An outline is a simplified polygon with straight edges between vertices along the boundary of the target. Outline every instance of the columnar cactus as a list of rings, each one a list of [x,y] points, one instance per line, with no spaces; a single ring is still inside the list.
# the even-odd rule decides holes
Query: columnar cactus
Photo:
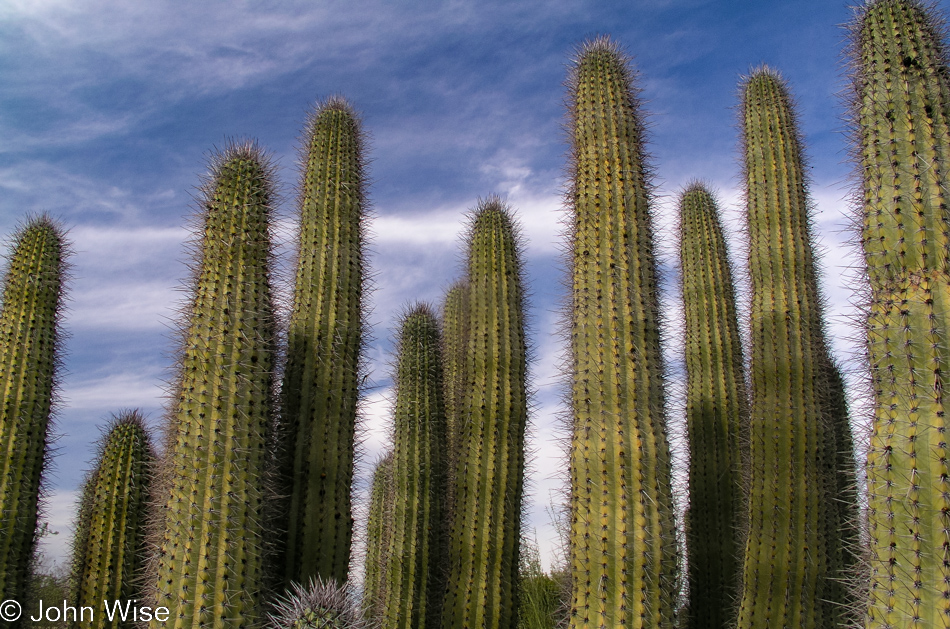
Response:
[[[66,250],[62,229],[45,215],[29,219],[15,234],[3,287],[2,309],[0,313],[0,382],[3,403],[0,409],[0,446],[5,454],[0,459],[0,600],[13,599],[23,601],[33,555],[42,475],[48,455],[48,433],[61,341],[58,323],[61,310]]]
[[[446,292],[442,312],[445,404],[446,414],[447,487],[454,487],[454,475],[458,457],[459,441],[463,425],[466,420],[464,416],[465,402],[464,396],[467,382],[466,369],[468,358],[469,287],[465,279],[454,283]],[[453,500],[454,492],[448,492],[445,508],[447,521],[451,521],[454,505]]]
[[[850,471],[836,469],[839,452],[838,433],[849,431],[841,402],[830,394],[840,380],[832,377],[833,366],[825,338],[810,231],[802,151],[787,86],[775,71],[765,68],[754,71],[742,85],[742,96],[750,275],[752,284],[751,327],[751,408],[746,541],[738,625],[740,629],[774,627],[829,627],[838,621],[843,609],[836,584],[842,576],[840,534],[842,527],[838,475]]]
[[[283,565],[285,580],[303,582],[314,576],[342,581],[347,578],[353,525],[351,494],[360,374],[360,353],[363,335],[363,223],[365,196],[363,141],[358,118],[346,101],[335,97],[320,105],[309,120],[300,195],[300,224],[296,284],[288,335],[288,354],[282,389],[283,481],[290,494],[285,521],[286,535]]]
[[[445,587],[445,564],[444,497],[446,492],[445,461],[445,414],[443,396],[443,371],[439,323],[428,305],[418,304],[402,317],[395,377],[396,396],[395,401],[392,476],[394,495],[389,520],[390,532],[385,556],[394,559],[386,564],[383,628],[391,629],[439,627],[441,602]]]
[[[152,627],[250,628],[262,621],[263,560],[266,540],[264,504],[267,450],[273,415],[275,332],[269,275],[271,252],[268,223],[273,198],[270,167],[255,144],[232,145],[214,157],[201,205],[203,224],[189,315],[184,324],[175,403],[169,414],[168,439],[158,477],[156,531],[157,556],[150,570],[154,604],[171,610],[167,623],[153,621]]]
[[[372,480],[369,506],[366,541],[366,556],[364,564],[363,605],[364,615],[371,619],[381,618],[384,608],[386,573],[388,555],[387,551],[392,528],[390,524],[394,498],[393,483],[393,453],[390,451],[380,458],[375,467]]]
[[[570,193],[572,296],[570,309],[572,438],[570,459],[571,515],[569,547],[572,578],[571,627],[672,627],[677,560],[669,446],[666,438],[656,263],[653,254],[648,169],[644,162],[643,129],[628,63],[615,44],[602,37],[582,46],[571,74],[572,187]]]
[[[726,628],[734,619],[732,605],[738,590],[739,565],[742,549],[740,534],[742,511],[741,480],[743,431],[748,427],[748,402],[734,288],[716,202],[704,185],[696,183],[688,187],[680,198],[680,258],[686,331],[685,348],[687,378],[686,401],[686,420],[689,445],[689,507],[686,524],[687,546],[689,554],[689,598],[687,626],[693,628]]]
[[[455,510],[449,542],[448,579],[442,625],[445,629],[472,627],[491,629],[513,627],[517,621],[519,549],[525,464],[524,442],[527,420],[526,347],[520,242],[510,209],[497,198],[489,197],[475,208],[468,237],[468,268],[470,318],[467,371],[470,389],[466,393],[465,421],[459,439],[460,448],[455,475]]]
[[[342,584],[333,579],[324,581],[318,577],[309,581],[309,585],[292,584],[288,595],[277,602],[274,612],[270,614],[266,629],[368,629],[373,626],[363,620],[360,610],[346,584]]]
[[[125,623],[118,615],[111,621],[105,613],[101,613],[103,601],[138,599],[138,587],[145,556],[145,521],[154,454],[142,417],[137,411],[126,411],[114,417],[100,444],[95,465],[82,488],[78,520],[73,542],[73,560],[71,580],[71,604],[78,608],[90,607],[95,611],[91,619],[83,618],[82,628],[131,628],[134,624],[130,617]]]
[[[867,347],[876,402],[867,464],[870,547],[870,586],[864,621],[867,628],[902,627],[950,628],[950,471],[947,460],[947,422],[942,383],[950,368],[950,350],[945,339],[950,332],[950,214],[947,207],[950,188],[950,84],[946,48],[940,37],[941,25],[921,1],[910,0],[876,0],[863,7],[854,26],[854,90],[853,113],[857,157],[863,181],[862,239],[871,292],[867,323]]]

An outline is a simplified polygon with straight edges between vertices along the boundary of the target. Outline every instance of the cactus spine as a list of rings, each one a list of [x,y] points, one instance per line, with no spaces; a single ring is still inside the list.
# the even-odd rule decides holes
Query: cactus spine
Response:
[[[462,280],[453,284],[446,293],[442,310],[445,405],[446,415],[447,487],[454,487],[455,468],[457,464],[462,428],[465,421],[465,395],[467,379],[466,370],[468,357],[469,287],[466,281]],[[449,523],[454,509],[454,493],[450,491],[446,497],[445,514]]]
[[[303,179],[301,185],[299,246],[296,285],[288,338],[288,355],[282,390],[284,433],[284,486],[290,488],[284,566],[286,580],[304,582],[314,576],[345,582],[349,563],[353,524],[351,497],[362,335],[363,227],[365,192],[363,141],[357,116],[343,99],[331,99],[318,107],[309,122]]]
[[[572,210],[572,300],[570,313],[573,432],[570,457],[571,497],[570,559],[572,576],[571,627],[672,627],[676,588],[676,547],[669,446],[666,438],[656,269],[654,261],[648,187],[638,103],[632,87],[632,73],[616,46],[607,39],[597,39],[582,46],[570,78],[573,184],[569,199]]]
[[[855,25],[853,50],[856,64],[853,113],[863,185],[862,238],[871,291],[867,323],[867,347],[876,402],[867,464],[870,547],[870,588],[863,621],[868,629],[891,627],[950,628],[950,472],[947,461],[947,416],[942,394],[942,378],[950,369],[950,349],[945,341],[950,328],[950,277],[948,193],[950,186],[950,91],[946,51],[936,19],[925,11],[923,3],[910,0],[879,0],[865,5]]]
[[[66,251],[62,229],[47,217],[39,216],[28,220],[15,234],[3,288],[3,305],[0,311],[0,382],[3,404],[0,410],[0,445],[4,454],[0,464],[0,599],[24,600],[30,565],[33,555],[43,468],[48,456],[48,432],[60,344],[58,321],[61,308]]]
[[[308,586],[295,583],[291,585],[290,594],[276,603],[274,612],[270,614],[267,629],[368,629],[371,625],[363,621],[359,606],[353,602],[353,598],[346,585],[333,580],[324,581],[318,577],[310,581]]]
[[[270,169],[255,144],[232,145],[214,158],[202,205],[203,229],[189,318],[185,321],[176,403],[169,415],[168,439],[159,478],[157,556],[151,570],[155,604],[170,609],[168,623],[153,621],[152,627],[232,628],[253,626],[262,621],[262,563],[265,541],[264,514],[266,446],[272,419],[275,336],[269,274],[271,251],[268,223],[272,193]]]
[[[734,620],[732,605],[738,590],[739,562],[742,550],[739,524],[742,512],[740,436],[747,427],[749,410],[734,288],[717,206],[713,196],[699,183],[686,188],[680,199],[680,256],[686,329],[685,346],[687,378],[686,417],[689,446],[689,507],[686,526],[689,555],[689,601],[687,626],[693,628],[725,628]]]
[[[519,548],[525,464],[524,444],[527,419],[526,371],[527,367],[524,321],[524,301],[519,239],[510,209],[496,197],[481,201],[474,211],[468,241],[468,269],[470,317],[468,367],[470,387],[466,395],[465,421],[459,440],[461,445],[455,476],[455,510],[449,544],[449,575],[442,625],[445,629],[460,629],[464,627],[509,628],[517,623]]]
[[[154,455],[142,417],[135,411],[127,411],[115,416],[101,443],[95,466],[87,478],[82,490],[77,527],[73,542],[72,603],[77,608],[88,607],[101,612],[103,601],[130,600],[138,597],[137,585],[145,549],[145,517]],[[84,628],[132,628],[131,619],[125,623],[118,615],[111,622],[106,613],[94,613],[91,620],[81,623]]]
[[[371,487],[367,528],[367,544],[363,590],[363,605],[364,615],[371,619],[381,618],[384,610],[386,570],[388,555],[387,551],[392,528],[390,524],[393,507],[394,492],[392,490],[393,476],[393,453],[390,451],[380,458],[375,467]]]
[[[839,531],[841,527],[837,474],[848,470],[837,470],[839,422],[847,433],[847,416],[840,416],[841,400],[832,402],[830,393],[838,381],[831,377],[832,361],[825,341],[814,258],[812,253],[802,151],[786,84],[774,71],[765,68],[755,71],[743,84],[743,131],[749,235],[749,264],[752,283],[751,326],[751,379],[752,393],[747,514],[748,522],[738,628],[747,629],[780,626],[809,627],[833,627],[841,614],[841,599],[834,599],[841,574]]]
[[[443,529],[445,484],[445,414],[443,396],[443,370],[439,324],[430,308],[421,304],[410,309],[402,319],[395,378],[394,437],[392,473],[394,496],[387,556],[398,560],[387,562],[383,627],[392,629],[438,627],[440,622],[441,599],[444,591],[445,533]]]

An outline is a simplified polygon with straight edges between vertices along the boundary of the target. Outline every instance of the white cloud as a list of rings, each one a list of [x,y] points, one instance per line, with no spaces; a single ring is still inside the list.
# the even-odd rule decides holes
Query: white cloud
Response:
[[[65,401],[64,405],[70,409],[90,409],[101,410],[103,414],[118,408],[162,407],[166,392],[163,378],[166,374],[158,369],[141,368],[137,371],[126,371],[84,380],[68,379],[62,391],[62,395]]]

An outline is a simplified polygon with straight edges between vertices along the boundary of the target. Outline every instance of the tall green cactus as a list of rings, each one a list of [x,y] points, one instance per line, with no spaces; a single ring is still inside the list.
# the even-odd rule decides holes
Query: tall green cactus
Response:
[[[63,230],[47,216],[29,218],[15,234],[4,281],[2,307],[0,311],[0,382],[3,404],[0,408],[0,445],[5,454],[0,459],[0,599],[24,600],[34,546],[43,470],[48,457],[48,432],[61,340],[58,324],[61,309],[66,251]]]
[[[314,576],[346,581],[353,528],[351,493],[359,391],[360,353],[363,335],[363,222],[365,198],[364,143],[357,116],[345,101],[335,97],[320,105],[309,120],[303,179],[301,185],[299,247],[293,309],[289,324],[287,364],[283,379],[282,406],[284,461],[282,485],[289,488],[283,568],[285,580],[303,582]]]
[[[864,6],[854,25],[853,53],[855,62],[853,116],[860,169],[863,178],[862,239],[871,292],[867,323],[867,346],[876,401],[867,464],[870,547],[870,586],[864,621],[866,627],[950,628],[950,471],[947,460],[947,422],[942,383],[950,368],[950,347],[945,340],[950,330],[950,214],[947,207],[950,182],[950,72],[940,24],[923,3],[913,0],[876,0]]]
[[[383,628],[412,629],[439,626],[442,596],[445,588],[445,564],[444,497],[446,493],[445,458],[446,452],[441,335],[436,317],[428,305],[420,304],[412,308],[402,317],[396,365],[392,478],[394,494],[386,556],[397,559],[386,563]]]
[[[732,606],[738,590],[739,565],[742,549],[740,520],[742,516],[741,480],[743,431],[748,429],[749,411],[734,286],[715,198],[702,184],[696,183],[687,187],[680,199],[680,256],[683,300],[686,326],[685,351],[687,377],[686,400],[686,420],[689,445],[689,506],[686,523],[687,548],[689,553],[689,598],[687,626],[691,628],[726,628],[735,620]]]
[[[672,627],[677,561],[669,445],[666,437],[656,269],[649,206],[648,169],[644,162],[642,123],[627,60],[610,40],[603,38],[587,42],[580,50],[571,75],[572,188],[570,192],[571,222],[572,301],[570,310],[572,439],[570,460],[571,492],[570,557],[572,577],[571,627]]]
[[[363,620],[359,605],[355,603],[348,586],[333,579],[324,581],[318,577],[309,581],[309,586],[293,583],[288,595],[276,603],[274,611],[270,613],[266,629],[369,629],[376,626]]]
[[[740,629],[775,627],[832,627],[841,620],[843,609],[838,582],[842,577],[840,531],[847,525],[841,519],[838,475],[854,470],[838,469],[839,435],[849,432],[843,401],[831,396],[840,379],[832,376],[833,365],[825,339],[808,215],[808,203],[802,149],[787,86],[777,73],[764,67],[751,73],[742,86],[750,277],[752,285],[751,316],[751,410],[746,542],[738,625]]]
[[[480,202],[473,213],[468,242],[467,276],[469,284],[470,328],[467,372],[470,388],[466,395],[465,422],[459,437],[460,449],[455,475],[455,510],[449,542],[448,579],[442,625],[444,629],[475,627],[490,629],[514,627],[517,622],[519,550],[525,465],[524,441],[527,422],[526,347],[520,241],[510,209],[494,196]]]
[[[388,558],[389,539],[392,529],[390,525],[394,496],[393,485],[393,452],[389,451],[377,461],[372,480],[367,524],[366,547],[366,556],[364,564],[363,605],[364,615],[372,620],[381,618],[384,611],[385,597],[386,569]]]
[[[114,417],[100,444],[95,465],[83,485],[76,530],[73,542],[73,559],[71,581],[71,604],[78,608],[90,607],[95,611],[91,620],[84,618],[82,623],[71,623],[77,627],[90,628],[131,629],[134,624],[130,619],[124,623],[117,615],[111,622],[102,609],[103,601],[138,599],[138,587],[145,556],[145,521],[154,454],[143,419],[137,411],[125,411]]]
[[[210,177],[201,202],[203,224],[189,315],[184,324],[175,403],[169,414],[168,438],[158,478],[156,545],[159,551],[150,572],[155,604],[171,610],[167,623],[153,621],[152,627],[234,628],[254,626],[262,621],[263,558],[267,541],[264,509],[267,449],[273,414],[275,331],[270,283],[271,249],[268,222],[273,198],[271,170],[260,150],[252,143],[230,146],[213,158]]]
[[[469,286],[464,279],[452,284],[445,295],[442,311],[445,405],[446,423],[446,445],[447,487],[454,487],[454,479],[463,424],[466,420],[464,414],[465,410],[466,372],[468,358],[469,294]],[[454,507],[454,492],[447,493],[445,509],[446,518],[450,523]]]

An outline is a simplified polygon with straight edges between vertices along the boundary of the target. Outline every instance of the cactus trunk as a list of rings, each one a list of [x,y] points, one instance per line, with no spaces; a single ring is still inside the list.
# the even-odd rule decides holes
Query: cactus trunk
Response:
[[[712,195],[701,184],[694,184],[685,191],[680,200],[680,256],[686,329],[685,346],[687,379],[686,400],[686,418],[689,447],[689,507],[686,524],[689,559],[689,598],[687,628],[726,629],[734,620],[732,605],[738,590],[739,564],[742,550],[740,521],[742,514],[741,478],[743,433],[748,430],[749,410],[734,288],[717,206]]]
[[[572,438],[570,460],[571,501],[570,558],[572,578],[571,627],[672,627],[677,560],[669,446],[666,436],[656,263],[654,259],[647,172],[643,154],[642,126],[628,62],[608,39],[598,39],[583,46],[573,70],[571,103],[573,180],[570,196],[572,236],[572,298],[570,315]]]
[[[384,611],[386,572],[388,556],[389,539],[392,531],[391,521],[394,493],[392,489],[393,477],[393,453],[389,452],[376,463],[372,481],[367,525],[366,552],[363,592],[363,605],[364,615],[371,620],[381,618]]]
[[[103,601],[138,599],[138,582],[145,552],[145,520],[154,456],[142,417],[135,411],[128,411],[115,417],[101,444],[96,464],[86,481],[82,490],[79,517],[73,543],[73,555],[71,604],[78,608],[89,607],[95,610],[90,621],[71,623],[75,627],[109,629],[131,629],[135,624],[130,620],[124,621],[117,615],[111,621],[103,609]]]
[[[287,364],[282,385],[283,481],[290,493],[285,523],[286,535],[282,567],[286,581],[304,582],[315,576],[344,582],[347,577],[353,526],[351,499],[359,390],[360,353],[363,335],[362,291],[363,277],[363,222],[365,195],[363,144],[359,121],[349,105],[341,99],[331,99],[318,108],[310,120],[301,192],[298,263],[293,308],[289,326]]]
[[[168,439],[159,475],[157,556],[151,569],[154,604],[170,609],[168,622],[152,621],[150,627],[209,629],[253,627],[262,621],[263,560],[268,539],[265,524],[266,447],[272,422],[275,339],[269,275],[271,252],[268,223],[272,194],[270,170],[256,145],[233,145],[215,157],[203,201],[203,230],[190,310],[185,326],[175,405],[169,415]]]
[[[866,628],[905,627],[950,628],[950,469],[947,462],[947,421],[942,393],[943,374],[950,372],[950,349],[945,340],[950,331],[950,218],[947,201],[950,179],[950,77],[940,24],[921,2],[909,0],[878,0],[865,5],[855,24],[853,50],[856,65],[853,119],[863,182],[862,239],[871,292],[867,323],[867,349],[871,368],[875,405],[867,464],[870,547],[870,586],[863,617]]]
[[[833,400],[831,393],[841,380],[832,377],[832,362],[825,339],[810,230],[802,150],[786,84],[775,72],[766,68],[754,72],[743,84],[743,117],[752,309],[750,313],[752,394],[747,513],[748,519],[738,629],[754,629],[778,626],[810,628],[837,626],[844,611],[837,582],[842,576],[840,532],[845,525],[841,517],[838,474],[848,473],[837,469],[839,453],[838,433],[847,429],[847,415],[841,416],[842,400]]]
[[[394,493],[386,555],[391,558],[386,567],[384,616],[381,624],[384,629],[415,629],[439,627],[441,602],[445,587],[444,570],[445,564],[444,497],[446,492],[445,461],[445,414],[443,396],[443,371],[439,325],[432,311],[426,305],[417,305],[405,315],[401,324],[395,380],[394,434],[392,476]]]
[[[486,629],[513,628],[517,622],[519,550],[525,465],[524,441],[527,422],[526,343],[524,324],[524,302],[519,240],[510,210],[495,197],[482,201],[474,211],[468,242],[468,269],[470,319],[467,372],[470,384],[466,394],[465,421],[459,438],[460,448],[455,474],[455,509],[449,541],[448,582],[444,607],[442,627],[446,629],[477,627]]]
[[[0,599],[24,600],[34,548],[43,471],[48,455],[48,433],[60,342],[58,322],[62,300],[65,248],[62,230],[46,216],[29,219],[15,235],[3,289],[3,306],[0,312],[0,384],[3,388],[3,405],[0,409],[0,445],[4,454],[0,459]],[[0,626],[14,626],[4,622]]]
[[[465,281],[458,281],[452,285],[446,293],[442,310],[444,375],[446,426],[446,451],[447,487],[454,487],[455,469],[457,465],[461,436],[466,419],[465,414],[466,402],[465,397],[467,377],[466,372],[468,358],[469,288]],[[446,497],[445,516],[450,524],[454,510],[454,492],[449,491]]]

